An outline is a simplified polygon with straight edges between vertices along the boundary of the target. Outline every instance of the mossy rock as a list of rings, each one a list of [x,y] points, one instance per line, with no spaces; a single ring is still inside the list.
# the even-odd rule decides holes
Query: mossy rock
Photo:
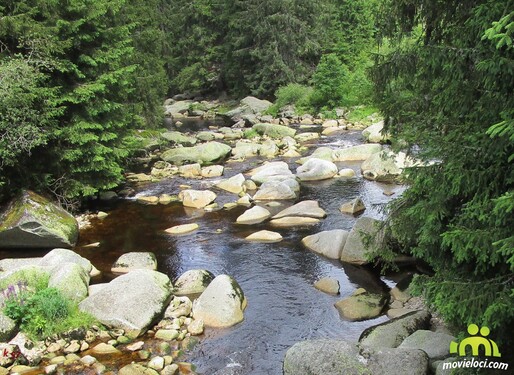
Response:
[[[77,222],[73,216],[63,209],[54,204],[45,198],[31,191],[25,190],[17,198],[13,199],[0,216],[0,248],[48,248],[63,247],[68,248],[74,246],[77,240],[79,231]]]
[[[296,133],[296,130],[286,126],[266,123],[260,123],[253,126],[252,129],[256,131],[259,135],[266,135],[272,138],[277,139],[281,139],[287,136],[294,137]]]

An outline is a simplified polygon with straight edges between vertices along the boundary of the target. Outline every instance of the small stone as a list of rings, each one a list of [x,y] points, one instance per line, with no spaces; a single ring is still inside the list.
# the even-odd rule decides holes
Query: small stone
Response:
[[[187,330],[190,334],[195,336],[198,335],[202,334],[204,330],[204,323],[202,319],[197,319],[195,320],[194,320],[187,326]]]
[[[162,355],[168,355],[171,353],[172,349],[169,343],[162,341],[164,342],[160,342],[158,346],[158,353]]]
[[[261,230],[248,236],[245,238],[247,241],[258,242],[269,243],[280,242],[283,238],[280,233],[265,230]]]
[[[92,365],[92,366],[97,375],[103,374],[106,370],[106,366],[101,363],[97,362]]]
[[[114,346],[114,347],[118,345],[118,343],[116,339],[112,339],[108,341],[107,344]]]
[[[52,365],[48,365],[44,367],[45,374],[53,374],[55,373],[57,368],[57,364],[50,364]]]
[[[225,203],[223,206],[224,209],[229,210],[230,210],[238,206],[238,204],[236,203],[231,202],[229,203]]]
[[[105,219],[108,215],[109,214],[103,211],[99,211],[97,214],[97,218],[101,220]]]
[[[176,330],[165,330],[161,329],[163,330],[158,330],[155,335],[155,338],[162,340],[169,341],[176,339],[179,335],[179,332]]]
[[[178,373],[179,367],[178,365],[173,363],[169,365],[164,367],[165,368],[161,371],[161,375],[175,375]]]
[[[164,367],[164,358],[158,356],[151,359],[148,364],[148,367],[158,371],[162,370]]]
[[[314,284],[315,288],[319,290],[328,294],[337,295],[339,294],[340,289],[340,285],[338,280],[328,277],[326,277],[319,280]]]
[[[54,353],[60,351],[62,348],[60,344],[58,343],[52,343],[47,347],[47,351],[50,353]]]
[[[66,355],[66,359],[65,364],[70,363],[72,363],[80,360],[80,356],[74,353],[69,353],[71,354]]]
[[[173,363],[173,357],[171,355],[167,355],[163,357],[164,359],[165,366],[167,366]]]
[[[96,362],[97,361],[95,357],[88,355],[86,355],[80,359],[80,363],[81,362],[86,365],[89,366]]]
[[[247,194],[245,194],[245,195],[237,200],[237,204],[242,206],[249,207],[251,206],[250,196]]]
[[[366,208],[364,204],[360,198],[356,198],[346,203],[345,203],[340,207],[340,211],[343,213],[356,214],[361,212],[365,210]]]
[[[79,351],[80,349],[80,344],[77,342],[75,341],[71,343],[71,344],[64,348],[64,353],[75,353]]]
[[[143,341],[140,341],[136,342],[126,346],[126,349],[130,351],[137,351],[143,348],[144,344],[144,342]]]
[[[151,354],[150,353],[149,351],[145,350],[140,350],[138,353],[139,358],[143,360],[145,360],[149,358]]]
[[[36,367],[32,367],[24,365],[16,365],[12,367],[11,366],[10,373],[13,374],[21,374],[31,372],[39,369]]]
[[[199,225],[195,223],[190,223],[192,224],[186,224],[174,226],[165,230],[166,233],[176,235],[188,233],[195,231],[199,228]]]
[[[65,362],[66,358],[63,356],[59,356],[55,357],[50,360],[50,364],[60,364]]]
[[[123,335],[120,336],[116,339],[118,343],[124,345],[122,344],[127,344],[131,342],[132,340],[129,338]]]
[[[346,168],[342,169],[338,172],[337,177],[350,178],[355,177],[356,175],[355,171],[353,169],[349,168]]]
[[[103,343],[101,343],[92,348],[92,352],[95,354],[103,355],[110,354],[120,354],[121,352],[113,346],[114,345]]]

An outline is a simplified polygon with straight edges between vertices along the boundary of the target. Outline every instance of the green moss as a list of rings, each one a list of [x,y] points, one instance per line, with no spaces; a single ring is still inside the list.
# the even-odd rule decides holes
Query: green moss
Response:
[[[259,133],[255,130],[253,129],[249,129],[244,131],[244,135],[243,133],[245,139],[252,139],[258,137],[259,137]]]
[[[17,285],[20,283],[26,284],[27,288],[31,290],[38,291],[47,288],[50,276],[47,272],[43,271],[37,267],[33,266],[25,269],[21,269],[0,280],[0,290],[6,289],[11,285]]]

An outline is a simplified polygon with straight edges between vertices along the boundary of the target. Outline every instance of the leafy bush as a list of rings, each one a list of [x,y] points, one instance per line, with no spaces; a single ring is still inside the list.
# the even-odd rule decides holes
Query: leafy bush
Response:
[[[30,338],[40,339],[81,326],[89,326],[94,323],[94,319],[89,315],[78,310],[77,305],[69,301],[62,295],[60,291],[54,288],[44,288],[36,291],[28,287],[26,283],[22,283],[10,286],[3,291],[6,297],[4,309],[5,315],[16,321],[22,331],[28,334]]]
[[[348,69],[334,53],[323,55],[312,78],[314,90],[311,96],[311,104],[319,109],[321,108],[332,109],[342,104],[346,90],[349,73]]]
[[[291,83],[287,85],[279,88],[275,93],[276,101],[267,111],[267,113],[272,115],[277,116],[280,109],[288,105],[294,105],[297,114],[303,114],[311,111],[311,104],[310,102],[313,89],[310,87],[295,83]]]

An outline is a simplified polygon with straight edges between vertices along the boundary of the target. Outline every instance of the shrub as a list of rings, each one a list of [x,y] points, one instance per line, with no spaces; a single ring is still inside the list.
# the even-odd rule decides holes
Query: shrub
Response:
[[[37,339],[41,339],[57,333],[61,333],[80,326],[89,326],[96,321],[89,315],[78,310],[77,305],[68,300],[62,295],[60,291],[54,288],[44,288],[36,291],[28,287],[27,284],[17,284],[16,286],[10,285],[4,292],[6,299],[4,309],[5,315],[16,321],[22,331],[26,333],[30,338]]]
[[[295,107],[297,114],[303,114],[311,111],[311,106],[310,101],[312,93],[312,88],[295,83],[291,83],[287,85],[279,88],[275,93],[276,100],[274,104],[268,109],[267,113],[276,117],[280,109],[288,105],[292,105]]]

